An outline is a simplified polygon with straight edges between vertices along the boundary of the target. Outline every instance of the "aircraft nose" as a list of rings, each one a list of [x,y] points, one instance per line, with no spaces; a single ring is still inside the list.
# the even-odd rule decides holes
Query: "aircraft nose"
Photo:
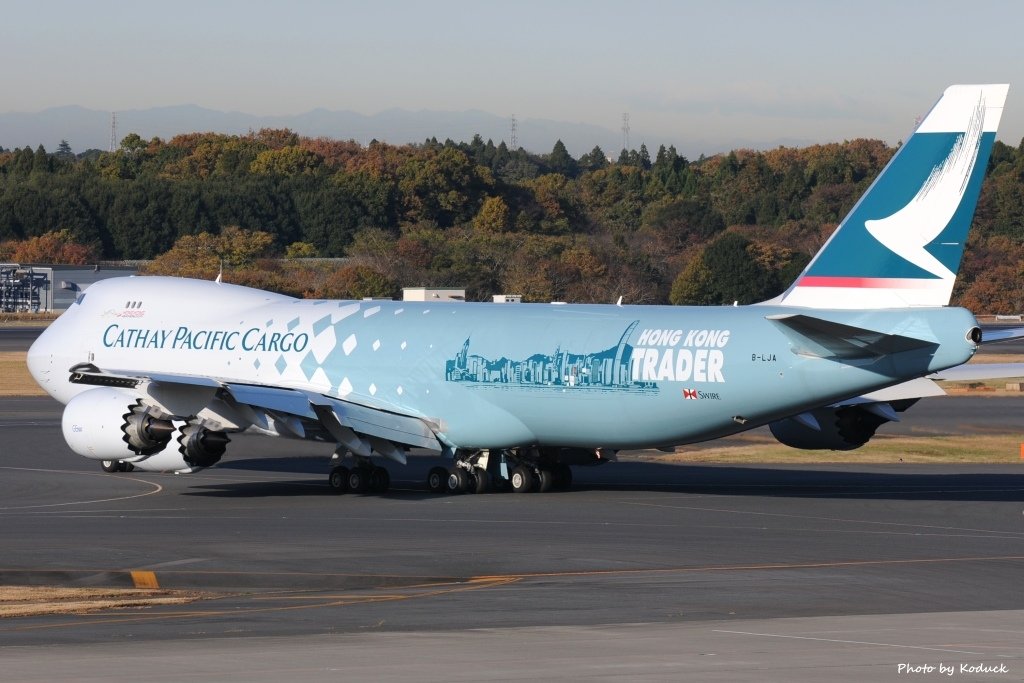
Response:
[[[39,386],[52,395],[54,376],[53,372],[54,362],[54,338],[49,329],[42,332],[29,348],[26,361],[30,373]]]

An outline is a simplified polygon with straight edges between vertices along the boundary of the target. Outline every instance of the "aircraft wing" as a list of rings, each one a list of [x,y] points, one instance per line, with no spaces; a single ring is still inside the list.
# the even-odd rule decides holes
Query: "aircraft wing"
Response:
[[[308,430],[303,428],[302,422],[313,422],[335,439],[358,455],[378,454],[405,464],[404,447],[414,447],[440,453],[444,448],[437,436],[439,422],[411,414],[396,406],[369,406],[336,397],[283,387],[240,383],[233,381],[185,374],[150,372],[145,373],[123,370],[103,370],[91,364],[80,364],[71,369],[71,382],[80,384],[132,388],[147,382],[168,386],[206,391],[213,390],[218,397],[240,412],[258,427],[269,428],[272,421],[279,429],[282,425],[295,436],[303,436]]]

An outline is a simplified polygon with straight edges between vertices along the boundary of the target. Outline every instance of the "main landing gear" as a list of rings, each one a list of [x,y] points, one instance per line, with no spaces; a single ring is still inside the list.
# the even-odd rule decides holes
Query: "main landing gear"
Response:
[[[336,452],[331,461],[332,466],[329,472],[328,483],[331,492],[338,494],[350,492],[355,493],[386,493],[390,486],[390,475],[387,469],[373,464],[368,458],[353,456],[354,464],[350,467],[337,463],[342,459],[342,455]]]
[[[568,490],[572,483],[572,469],[566,464],[559,462],[551,452],[530,448],[493,452],[485,450],[473,452],[457,451],[453,468],[434,467],[430,470],[427,480],[428,490],[437,493],[481,493],[510,490],[517,493],[544,492],[555,490]]]

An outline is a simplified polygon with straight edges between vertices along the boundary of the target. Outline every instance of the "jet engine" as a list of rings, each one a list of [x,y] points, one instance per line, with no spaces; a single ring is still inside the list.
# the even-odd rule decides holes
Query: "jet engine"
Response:
[[[226,433],[222,431],[214,431],[192,422],[184,424],[179,430],[176,440],[179,445],[178,451],[184,460],[190,467],[197,468],[209,467],[217,463],[225,452],[229,439]]]
[[[102,387],[86,391],[76,396],[67,405],[62,416],[62,431],[68,445],[77,453],[89,458],[103,460],[124,460],[150,456],[163,450],[170,441],[175,428],[170,420],[156,413],[152,407],[144,405],[138,396],[126,390],[110,387]]]
[[[131,461],[134,469],[151,472],[163,472],[190,473],[216,464],[225,452],[229,439],[226,433],[208,429],[196,423],[186,422],[176,429],[174,443],[178,444],[178,448],[170,447],[161,452],[145,458]]]
[[[801,449],[851,450],[861,447],[872,437],[879,426],[891,419],[883,416],[865,406],[856,405],[837,408],[823,408],[814,410],[804,414],[798,418],[787,418],[770,424],[770,430],[777,440],[790,447]],[[812,427],[816,421],[819,429]]]
[[[212,430],[196,422],[175,422],[144,403],[140,397],[124,389],[104,387],[86,391],[73,398],[66,406],[62,419],[62,429],[66,442],[76,453],[92,459],[129,462],[138,470],[158,472],[190,472],[217,464],[225,451],[229,438],[225,432]]]

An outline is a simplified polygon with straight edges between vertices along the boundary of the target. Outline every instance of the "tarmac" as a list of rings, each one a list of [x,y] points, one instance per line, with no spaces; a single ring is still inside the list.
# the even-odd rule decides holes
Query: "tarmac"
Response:
[[[0,620],[0,681],[365,680],[672,680],[727,681],[1020,680],[1024,675],[1024,465],[670,465],[651,462],[624,462],[574,470],[576,485],[568,492],[540,494],[433,495],[422,484],[434,458],[413,456],[408,467],[390,466],[394,489],[383,495],[331,495],[326,484],[327,446],[245,435],[234,437],[222,465],[191,475],[108,473],[68,449],[60,435],[60,405],[48,398],[0,398],[0,584],[133,585],[150,580],[165,588],[202,591],[208,598],[188,605]],[[1008,430],[1019,423],[1020,398],[949,398],[922,400],[895,429]]]

